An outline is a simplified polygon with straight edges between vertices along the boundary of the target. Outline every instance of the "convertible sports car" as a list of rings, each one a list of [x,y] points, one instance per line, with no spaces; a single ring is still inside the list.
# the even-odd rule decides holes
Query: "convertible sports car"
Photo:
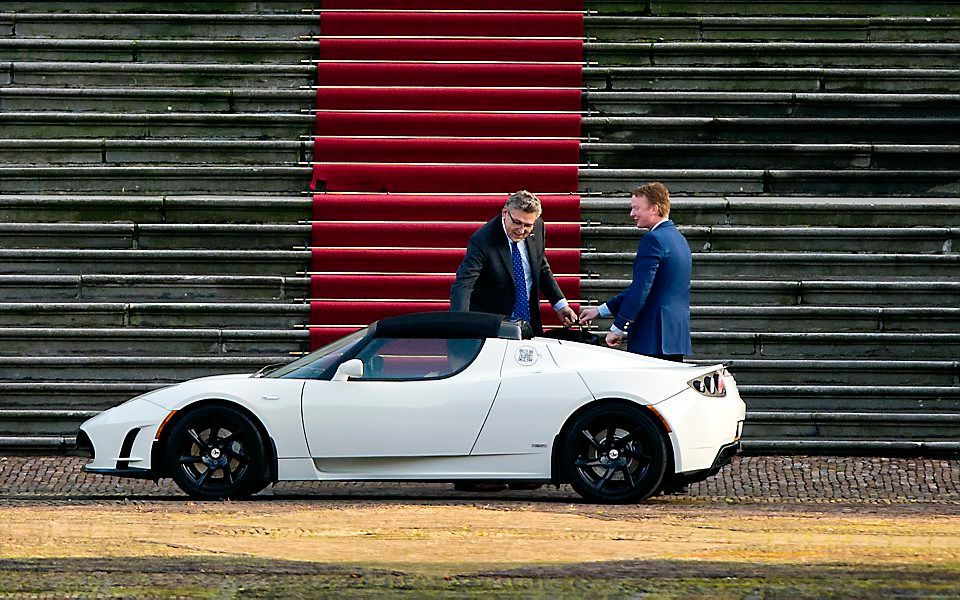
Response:
[[[83,469],[91,473],[155,479],[170,477],[190,496],[206,499],[235,498],[254,494],[276,481],[315,480],[506,482],[523,485],[568,483],[587,500],[606,503],[633,502],[713,475],[737,453],[745,409],[732,376],[721,366],[693,366],[647,358],[612,349],[529,335],[529,328],[487,313],[417,313],[384,319],[289,364],[256,373],[205,377],[144,394],[84,422],[77,441],[93,458]]]

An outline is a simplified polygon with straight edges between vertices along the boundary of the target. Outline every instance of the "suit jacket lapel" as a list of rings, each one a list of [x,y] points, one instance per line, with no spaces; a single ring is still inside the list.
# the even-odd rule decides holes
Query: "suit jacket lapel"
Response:
[[[513,280],[514,278],[514,273],[510,246],[509,241],[503,229],[502,220],[500,217],[496,217],[494,225],[493,239],[496,246],[496,250],[503,262],[503,267]]]

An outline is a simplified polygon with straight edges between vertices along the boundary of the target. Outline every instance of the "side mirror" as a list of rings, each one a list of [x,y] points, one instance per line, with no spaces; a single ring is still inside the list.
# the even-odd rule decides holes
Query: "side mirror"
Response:
[[[332,381],[347,381],[351,378],[359,378],[363,376],[364,370],[364,363],[359,359],[350,359],[339,366],[332,378]]]

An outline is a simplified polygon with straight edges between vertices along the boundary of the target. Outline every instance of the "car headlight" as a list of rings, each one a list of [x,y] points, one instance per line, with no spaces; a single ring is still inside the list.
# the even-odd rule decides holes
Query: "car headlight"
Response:
[[[726,393],[722,370],[718,370],[688,381],[689,386],[702,395],[709,397],[725,397]]]

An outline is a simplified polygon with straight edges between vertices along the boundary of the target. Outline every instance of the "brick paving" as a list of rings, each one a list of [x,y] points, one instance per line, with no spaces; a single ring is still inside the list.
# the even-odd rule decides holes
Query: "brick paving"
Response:
[[[818,503],[841,502],[936,504],[960,505],[960,461],[947,459],[803,456],[740,457],[718,474],[704,482],[690,486],[686,496],[696,498],[721,498],[754,502],[807,501]],[[156,498],[183,495],[168,478],[158,484],[148,481],[89,475],[80,470],[86,459],[74,457],[34,456],[0,456],[0,499],[39,500],[75,499]],[[359,497],[425,499],[472,497],[573,500],[578,497],[566,486],[559,489],[549,486],[536,491],[512,491],[484,494],[454,492],[449,484],[397,483],[334,483],[297,482],[279,484],[264,491],[261,495],[291,498],[354,498]]]

